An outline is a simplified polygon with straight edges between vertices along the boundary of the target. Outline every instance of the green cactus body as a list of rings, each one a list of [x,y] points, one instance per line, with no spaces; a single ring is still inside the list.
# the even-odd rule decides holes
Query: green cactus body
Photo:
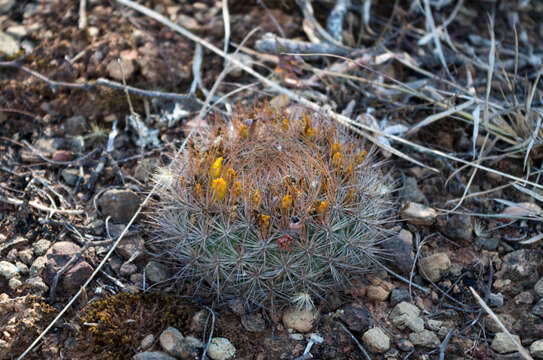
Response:
[[[340,290],[348,286],[350,279],[365,273],[386,254],[378,245],[389,236],[382,226],[390,217],[389,191],[380,171],[380,164],[376,164],[363,148],[361,141],[351,137],[341,128],[318,115],[297,110],[292,113],[264,106],[254,109],[248,114],[242,111],[229,123],[207,127],[192,139],[185,154],[158,176],[160,200],[155,203],[150,216],[158,236],[149,244],[155,256],[171,268],[175,280],[190,281],[198,290],[222,300],[239,297],[249,305],[269,306],[302,299],[324,299],[331,290]]]

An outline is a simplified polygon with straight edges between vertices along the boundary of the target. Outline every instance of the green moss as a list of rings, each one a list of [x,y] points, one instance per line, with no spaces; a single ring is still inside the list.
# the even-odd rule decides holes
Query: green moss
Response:
[[[82,332],[77,345],[72,355],[81,358],[120,359],[129,358],[136,352],[142,338],[149,333],[157,335],[163,330],[170,326],[175,327],[183,332],[188,329],[193,312],[177,298],[163,293],[155,292],[133,294],[123,293],[107,297],[91,303],[86,306],[81,317]]]

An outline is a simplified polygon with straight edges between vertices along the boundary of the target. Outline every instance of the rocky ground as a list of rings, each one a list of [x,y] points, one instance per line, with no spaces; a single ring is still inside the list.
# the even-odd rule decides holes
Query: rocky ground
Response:
[[[194,298],[190,284],[156,291],[152,286],[168,277],[168,270],[146,252],[146,241],[151,238],[145,212],[137,218],[94,279],[82,288],[136,212],[152,185],[150,177],[156,166],[167,162],[187,134],[187,123],[201,107],[204,94],[199,90],[181,103],[187,115],[177,116],[171,99],[130,94],[131,104],[123,91],[106,86],[79,88],[69,85],[102,78],[146,90],[186,94],[193,83],[194,43],[167,28],[112,1],[88,0],[83,30],[79,2],[62,0],[40,1],[0,0],[0,359],[11,359],[21,355],[79,290],[78,299],[26,357],[38,359],[190,359],[207,357],[213,359],[307,359],[311,357],[321,359],[465,359],[522,359],[516,344],[476,300],[470,288],[480,295],[514,337],[535,358],[543,359],[543,256],[537,237],[541,230],[539,198],[515,190],[509,178],[480,170],[471,181],[470,193],[458,211],[451,211],[453,200],[461,198],[472,172],[456,171],[449,161],[405,148],[401,149],[439,172],[390,156],[386,166],[398,180],[396,221],[389,226],[396,235],[387,244],[390,260],[376,273],[354,280],[344,293],[335,294],[314,309],[281,308],[276,311],[245,312],[239,300],[214,308],[210,298]],[[460,41],[474,35],[487,36],[487,13],[496,12],[496,35],[504,47],[511,44],[507,13],[515,11],[536,57],[543,41],[543,29],[537,20],[543,16],[541,4],[498,6],[493,2],[467,1],[450,35]],[[288,39],[304,38],[303,17],[294,1],[230,1],[231,42],[237,44],[257,25],[262,33],[282,31]],[[222,49],[225,37],[221,2],[160,0],[141,2]],[[340,113],[352,99],[377,108],[377,113],[387,115],[391,122],[411,126],[432,112],[432,107],[421,100],[396,108],[397,93],[385,99],[391,107],[382,106],[383,97],[365,99],[346,84],[332,83],[326,91],[310,93],[325,103],[331,99]],[[384,45],[419,54],[412,37],[420,28],[405,1],[395,4],[373,4],[375,29],[390,26],[397,36],[385,36]],[[415,135],[416,142],[448,153],[469,154],[473,146],[471,126],[451,116],[447,123],[435,122]],[[263,74],[275,72],[278,81],[286,82],[284,74],[308,77],[309,70],[292,59],[259,53],[252,58],[238,57]],[[204,87],[210,90],[222,69],[223,60],[204,49],[200,73]],[[486,165],[522,178],[526,176],[522,158],[500,157]],[[248,104],[256,100],[286,101],[264,87],[235,96],[233,103]],[[223,94],[255,80],[235,70],[221,84]],[[379,71],[402,81],[417,80],[417,75],[405,67],[384,65]],[[322,23],[333,5],[326,1],[315,3],[316,18]],[[139,131],[127,117],[132,111],[147,119]],[[375,33],[361,38],[360,45],[380,47]],[[358,11],[348,19],[353,33],[361,27]],[[482,80],[477,86],[484,88],[486,72],[467,69]],[[257,34],[243,45],[253,50]],[[38,79],[20,66],[48,77]],[[372,72],[362,74],[369,80],[377,78]],[[527,64],[526,79],[535,71]],[[475,143],[480,146],[485,136],[480,134]],[[319,58],[313,63],[328,64]],[[452,11],[453,3],[442,11]]]

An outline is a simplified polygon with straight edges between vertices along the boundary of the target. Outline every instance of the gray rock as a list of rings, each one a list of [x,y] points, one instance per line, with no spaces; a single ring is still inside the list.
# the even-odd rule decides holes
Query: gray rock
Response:
[[[154,261],[150,261],[146,264],[145,268],[146,274],[147,281],[148,280],[152,283],[159,283],[163,281],[167,278],[167,272],[165,268],[160,264]]]
[[[521,249],[507,254],[502,259],[502,269],[496,273],[496,277],[498,280],[501,276],[505,279],[509,279],[513,282],[518,283],[519,286],[533,286],[538,279],[537,267],[541,264],[542,259],[541,256],[541,252],[530,249]]]
[[[467,215],[456,214],[449,217],[445,226],[445,234],[449,237],[455,240],[471,241],[473,236],[473,225],[471,217]]]
[[[514,298],[513,300],[516,305],[520,305],[525,304],[529,305],[533,303],[534,301],[534,296],[528,291],[523,291]]]
[[[61,171],[61,175],[63,179],[66,183],[68,185],[73,186],[76,184],[77,180],[79,177],[79,170],[78,170],[74,168],[66,168]]]
[[[426,329],[419,332],[412,333],[409,335],[409,339],[413,344],[429,348],[434,348],[439,346],[441,342],[435,333]]]
[[[400,213],[402,219],[412,224],[417,225],[431,225],[434,223],[437,216],[437,212],[434,209],[421,204],[412,202],[408,202],[402,206]]]
[[[534,286],[534,289],[538,297],[543,298],[543,277],[539,279]]]
[[[502,331],[501,327],[499,325],[490,314],[485,317],[485,326],[487,330],[493,333],[497,333]],[[513,323],[514,323],[516,319],[514,318],[509,314],[505,313],[500,313],[502,314],[497,314],[497,316],[508,331],[511,331],[513,327]]]
[[[439,281],[441,277],[448,274],[451,266],[451,262],[447,254],[443,253],[436,253],[421,259],[419,263],[419,268],[420,272],[423,277],[427,276],[431,281],[435,282]]]
[[[116,189],[106,191],[98,200],[97,203],[104,217],[111,216],[112,222],[121,223],[128,223],[138,209],[140,204],[140,198],[136,193],[130,190]]]
[[[135,264],[131,263],[123,263],[120,268],[119,273],[120,275],[124,277],[128,277],[133,274],[137,271],[137,267]]]
[[[391,262],[399,269],[401,273],[405,274],[409,274],[412,268],[412,265],[414,260],[413,255],[412,234],[407,230],[402,229],[398,235],[393,237],[389,238],[385,245],[391,256],[392,257]]]
[[[542,340],[538,340],[533,342],[530,346],[530,352],[534,357],[539,359],[543,359],[543,338]]]
[[[391,291],[390,298],[390,302],[392,306],[394,306],[401,302],[407,302],[410,300],[409,291],[406,289],[399,288],[395,288]]]
[[[427,326],[429,330],[438,332],[443,324],[443,321],[432,319],[428,319],[427,322]]]
[[[13,264],[7,261],[0,261],[0,276],[4,277],[7,281],[13,278],[18,275],[18,271],[17,267]]]
[[[201,347],[201,342],[197,339],[190,337],[185,338],[177,329],[173,327],[169,327],[160,334],[159,341],[163,349],[168,353],[173,356],[177,358],[186,359],[193,359],[198,356],[198,348]]]
[[[64,121],[64,128],[67,134],[74,135],[80,135],[84,134],[87,130],[88,128],[87,121],[84,116],[78,115],[68,118]]]
[[[491,348],[495,351],[501,354],[505,354],[510,353],[517,351],[517,347],[508,335],[504,332],[499,332],[501,333],[497,333],[494,339],[491,344]],[[512,335],[519,345],[521,342],[519,336],[516,335]]]
[[[159,341],[163,349],[167,352],[171,354],[177,344],[183,337],[182,333],[174,327],[169,327],[161,333],[159,337]]]
[[[406,177],[404,186],[402,192],[402,198],[407,202],[422,203],[424,204],[428,202],[424,194],[420,189],[417,184],[417,180],[413,177]]]
[[[16,1],[17,0],[0,0],[0,14],[2,14],[6,13],[11,10],[11,8],[15,5]]]
[[[41,278],[36,276],[37,277],[31,277],[25,281],[26,286],[27,285],[38,294],[42,295],[48,292],[49,288]]]
[[[396,345],[401,351],[405,352],[409,352],[413,350],[414,349],[414,345],[409,340],[405,339],[398,339],[400,340],[396,341]]]
[[[13,277],[15,278],[11,278],[8,283],[8,287],[12,290],[16,290],[18,288],[22,285],[22,281],[17,277]]]
[[[502,293],[490,293],[489,298],[490,305],[494,307],[499,308],[503,306],[504,302],[504,297]]]
[[[265,322],[261,315],[257,313],[252,313],[250,314],[246,314],[242,315],[241,320],[242,325],[247,331],[252,332],[258,333],[264,331],[265,327]]]
[[[495,251],[498,247],[500,241],[499,237],[478,237],[475,242],[475,245],[483,248],[490,251]]]
[[[45,254],[50,247],[51,246],[51,242],[45,239],[41,239],[39,240],[33,244],[34,255],[37,256],[41,256]]]
[[[8,56],[8,57],[16,54],[20,51],[20,47],[16,40],[12,37],[5,33],[0,31],[0,55]]]
[[[231,359],[234,357],[236,350],[229,340],[225,338],[216,337],[212,339],[208,349],[208,355],[211,359],[216,360],[222,360]]]
[[[121,240],[118,245],[117,250],[122,257],[126,260],[130,259],[134,260],[142,256],[144,252],[144,240],[139,234],[134,236],[126,237]]]
[[[358,332],[365,331],[369,328],[371,322],[370,318],[370,314],[367,308],[359,304],[353,303],[347,305],[343,307],[343,311],[340,317],[350,330]]]
[[[540,317],[543,317],[543,299],[540,299],[534,306],[531,310],[531,313]]]
[[[364,343],[371,352],[380,353],[384,353],[390,349],[390,340],[389,336],[384,333],[382,329],[376,327],[366,331],[363,335],[362,339]]]
[[[159,351],[144,351],[146,352],[142,352],[135,354],[132,358],[132,360],[176,360],[175,358],[163,352]]]
[[[41,277],[47,264],[47,257],[45,256],[40,256],[35,259],[30,268],[29,275],[31,277]]]
[[[251,69],[254,62],[251,56],[248,55],[240,52],[239,53],[233,54],[233,57],[241,63],[245,65]],[[244,72],[241,68],[235,65],[233,65],[229,75],[236,78],[241,76]]]
[[[424,328],[424,321],[419,317],[420,313],[420,309],[414,305],[407,302],[401,302],[395,306],[390,314],[390,320],[395,326],[401,330],[405,329],[406,327],[416,332],[422,331]]]
[[[288,329],[292,329],[297,332],[306,333],[310,331],[313,327],[318,317],[318,313],[315,309],[311,310],[305,309],[298,309],[297,307],[291,306],[284,313],[282,318],[284,326]]]
[[[18,252],[18,256],[21,261],[26,264],[31,265],[33,260],[34,254],[33,248],[29,248],[31,247],[27,248]]]
[[[23,275],[27,275],[29,273],[29,269],[27,265],[21,262],[17,261],[15,264],[17,268],[19,274]]]
[[[140,344],[142,349],[145,350],[149,349],[153,344],[155,340],[155,336],[153,334],[149,334],[143,338]]]
[[[10,262],[15,262],[17,260],[18,256],[18,250],[16,249],[11,249],[8,253],[6,257],[6,260]]]

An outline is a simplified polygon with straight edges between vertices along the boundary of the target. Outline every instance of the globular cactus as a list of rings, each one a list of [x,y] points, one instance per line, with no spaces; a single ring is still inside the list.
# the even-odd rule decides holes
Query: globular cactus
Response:
[[[172,272],[172,280],[190,281],[196,289],[219,300],[238,298],[247,304],[268,307],[283,304],[289,301],[309,306],[315,299],[324,300],[328,293],[348,287],[351,279],[365,273],[387,253],[379,245],[389,237],[383,226],[391,217],[390,190],[381,172],[382,164],[375,163],[363,147],[363,142],[347,133],[342,127],[319,115],[299,109],[289,112],[264,105],[247,112],[241,110],[231,122],[218,121],[202,130],[190,141],[184,154],[156,177],[159,183],[158,198],[149,215],[158,236],[149,244],[156,257],[168,265]]]

